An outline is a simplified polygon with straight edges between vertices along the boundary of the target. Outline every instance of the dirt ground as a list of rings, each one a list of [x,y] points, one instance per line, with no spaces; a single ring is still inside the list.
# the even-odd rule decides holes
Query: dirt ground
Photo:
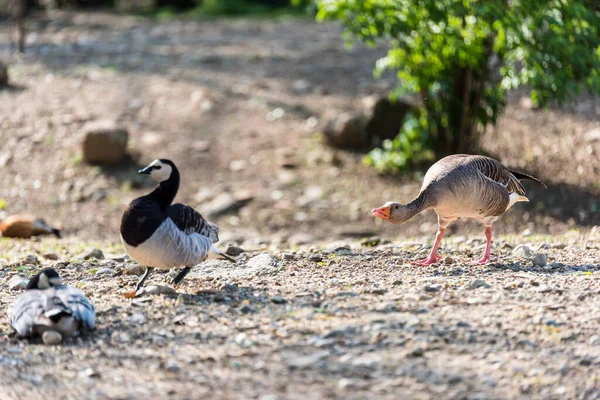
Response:
[[[318,132],[332,115],[359,107],[363,96],[385,94],[395,81],[372,79],[372,67],[384,50],[359,46],[345,51],[339,26],[299,20],[267,21],[226,20],[158,23],[143,18],[96,13],[56,13],[51,20],[31,21],[25,56],[8,56],[8,26],[0,23],[0,52],[10,63],[13,86],[0,92],[0,198],[7,202],[3,214],[26,212],[39,215],[62,228],[66,238],[32,241],[0,239],[0,319],[6,322],[6,310],[20,292],[7,289],[14,275],[28,276],[41,267],[25,257],[34,254],[43,266],[55,266],[69,284],[80,286],[97,306],[97,331],[56,348],[13,339],[6,323],[0,338],[0,398],[19,399],[56,398],[138,399],[193,398],[251,399],[484,398],[567,398],[600,399],[599,273],[600,177],[600,140],[590,140],[586,132],[599,127],[600,102],[585,97],[573,108],[535,111],[516,93],[498,127],[485,133],[484,148],[509,166],[536,175],[549,186],[546,190],[526,184],[531,202],[513,207],[496,225],[492,265],[469,266],[483,249],[483,228],[472,222],[456,222],[441,246],[446,262],[434,267],[413,267],[407,261],[426,255],[435,231],[435,216],[429,212],[397,227],[372,218],[369,210],[389,200],[408,201],[418,193],[422,171],[404,177],[382,177],[360,163],[363,154],[335,151],[322,144]],[[240,210],[214,218],[221,228],[222,247],[231,242],[247,249],[236,265],[209,263],[196,267],[175,293],[128,300],[122,296],[137,280],[135,265],[124,258],[117,232],[122,211],[130,200],[151,189],[152,183],[135,173],[140,167],[159,157],[175,160],[183,176],[178,200],[207,211],[224,192],[252,198]],[[113,168],[98,168],[81,163],[82,126],[88,121],[112,118],[129,128],[131,160]],[[248,265],[247,260],[267,250],[278,265]],[[80,256],[91,247],[101,248],[107,258],[84,261]],[[155,273],[148,284],[165,284],[167,275]]]
[[[22,261],[28,255],[36,255],[43,266],[55,266],[68,284],[77,285],[88,295],[98,311],[96,331],[60,346],[46,346],[8,337],[10,330],[6,324],[0,340],[0,393],[3,399],[140,399],[308,399],[424,399],[437,398],[494,399],[495,398],[600,399],[600,338],[597,331],[600,318],[600,251],[597,236],[574,234],[561,237],[503,237],[495,241],[492,264],[485,266],[468,265],[483,251],[483,242],[457,236],[445,242],[441,251],[445,263],[430,267],[413,267],[407,261],[425,256],[430,247],[423,239],[367,246],[351,242],[273,251],[274,258],[252,249],[240,256],[237,266],[218,261],[197,266],[175,293],[127,299],[122,295],[136,284],[136,265],[111,252],[120,250],[119,244],[101,243],[106,259],[84,261],[85,246],[80,242],[45,239],[39,242],[0,241],[5,259],[1,275],[0,319],[6,320],[5,312],[20,291],[8,290],[8,283],[14,275],[25,276],[40,268]],[[165,285],[168,275],[155,273],[147,285]],[[256,255],[269,260],[267,264],[248,261]]]

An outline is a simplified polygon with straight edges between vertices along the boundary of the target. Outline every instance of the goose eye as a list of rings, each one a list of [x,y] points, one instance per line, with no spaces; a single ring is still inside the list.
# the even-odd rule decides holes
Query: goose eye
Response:
[[[394,209],[398,209],[398,205],[396,205],[395,204]]]

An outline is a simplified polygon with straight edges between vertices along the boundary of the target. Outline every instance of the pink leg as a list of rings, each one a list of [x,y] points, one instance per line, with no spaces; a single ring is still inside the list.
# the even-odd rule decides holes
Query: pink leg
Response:
[[[477,261],[476,264],[483,265],[488,263],[490,258],[491,246],[492,232],[492,228],[493,227],[489,226],[486,228],[485,235],[487,240],[486,245],[485,254],[484,252],[483,258]]]
[[[442,239],[444,235],[445,229],[440,227],[437,232],[435,241],[431,251],[429,255],[426,259],[418,261],[411,261],[411,264],[419,265],[423,265],[425,266],[433,264],[439,261],[441,258],[437,253],[438,248]]]

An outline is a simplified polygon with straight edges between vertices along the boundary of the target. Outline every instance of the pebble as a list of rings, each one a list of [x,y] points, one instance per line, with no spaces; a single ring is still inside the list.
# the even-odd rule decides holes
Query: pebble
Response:
[[[321,362],[325,358],[329,356],[329,351],[320,351],[315,353],[301,357],[295,358],[288,362],[288,367],[291,369],[304,369],[313,366],[313,365]]]
[[[386,303],[381,303],[376,306],[375,307],[375,311],[383,313],[388,313],[395,312],[399,311],[397,305],[393,302],[384,302]]]
[[[520,244],[522,245],[519,245],[513,249],[512,254],[513,256],[520,257],[531,258],[533,254],[531,250],[528,246]]]
[[[176,290],[172,288],[167,286],[156,285],[152,285],[150,286],[142,287],[136,294],[136,296],[147,295],[151,295],[164,294],[168,295],[172,294],[176,294]]]
[[[278,261],[270,254],[265,252],[254,257],[247,261],[246,267],[253,269],[255,274],[260,276],[263,275],[270,275],[275,274],[279,272],[278,267]]]
[[[233,257],[238,256],[246,251],[240,247],[229,245],[224,253],[226,254]]]
[[[59,258],[59,256],[54,253],[47,253],[43,255],[44,258],[50,260],[58,260]]]
[[[19,276],[15,276],[8,281],[9,289],[10,290],[24,290],[27,285],[29,281],[29,279],[23,278]]]
[[[293,254],[289,253],[284,253],[283,255],[283,259],[287,261],[295,260],[296,258],[297,257]]]
[[[316,262],[321,262],[323,261],[323,257],[322,256],[318,254],[314,254],[309,257],[309,261]]]
[[[430,285],[426,285],[424,288],[425,292],[431,293],[435,292],[439,292],[442,288],[442,285],[440,284],[434,284]]]
[[[110,268],[100,268],[96,271],[95,275],[111,275],[113,274],[113,270]]]
[[[350,291],[340,291],[335,294],[334,297],[359,297],[360,295],[359,293]]]
[[[240,311],[241,312],[245,314],[256,313],[258,312],[255,308],[247,304],[245,305],[244,305],[239,309]]]
[[[484,281],[480,279],[476,279],[472,281],[471,281],[467,287],[467,288],[472,290],[477,289],[482,287],[485,288],[490,288],[491,286],[487,283]]]
[[[48,330],[50,331],[45,331],[42,336],[42,340],[45,345],[56,345],[61,343],[62,341],[62,336],[59,332]]]
[[[38,257],[34,255],[27,255],[23,261],[24,264],[30,264],[37,265],[40,263]]]
[[[94,248],[83,253],[81,257],[85,260],[92,259],[104,259],[104,257],[103,253],[100,249]]]
[[[142,275],[145,271],[145,267],[140,265],[134,265],[129,267],[125,270],[124,275]]]
[[[271,302],[275,304],[283,304],[287,303],[287,300],[284,298],[280,296],[274,296],[271,298]]]
[[[246,334],[242,332],[237,335],[234,340],[236,344],[243,348],[247,348],[252,346],[254,344],[251,340],[247,338]]]
[[[532,261],[533,265],[535,266],[542,267],[546,266],[547,262],[547,255],[543,253],[540,253],[536,254]]]
[[[593,346],[598,345],[600,344],[600,336],[596,335],[594,335],[589,338],[588,343]]]

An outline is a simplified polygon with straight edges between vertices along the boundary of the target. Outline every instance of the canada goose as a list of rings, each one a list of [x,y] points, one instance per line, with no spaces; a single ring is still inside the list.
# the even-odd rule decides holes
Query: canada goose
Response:
[[[184,267],[171,283],[178,285],[189,272],[191,267],[200,263],[209,257],[225,259],[236,262],[218,250],[213,244],[217,242],[219,229],[216,225],[207,221],[191,207],[181,204],[171,204],[177,193],[180,181],[180,174],[174,163],[166,159],[158,159],[137,173],[150,175],[159,184],[151,193],[133,200],[123,215],[120,229],[122,242],[127,252],[136,262],[146,267],[146,271],[136,285],[135,294],[141,288],[153,268],[167,269]]]
[[[14,215],[6,218],[0,222],[0,231],[2,232],[2,236],[13,238],[30,238],[33,236],[48,234],[52,234],[59,238],[61,237],[59,230],[51,226],[45,220],[29,215]]]
[[[56,270],[46,267],[32,278],[27,285],[24,292],[19,296],[9,312],[10,324],[21,337],[31,337],[37,335],[44,336],[48,332],[55,332],[59,334],[59,341],[66,337],[74,336],[77,332],[93,329],[95,325],[95,308],[79,289],[63,285],[60,277]]]
[[[445,157],[430,167],[425,176],[419,195],[407,205],[388,201],[384,206],[372,210],[373,215],[390,222],[399,224],[427,209],[433,208],[438,216],[438,230],[432,250],[427,258],[413,263],[423,265],[430,265],[440,260],[437,250],[447,227],[451,222],[459,218],[474,218],[480,220],[486,227],[486,249],[482,259],[476,262],[483,265],[489,261],[491,247],[492,225],[504,212],[517,202],[530,200],[525,196],[525,189],[519,180],[531,180],[544,187],[547,187],[535,177],[508,169],[497,160],[483,156],[458,154]]]

